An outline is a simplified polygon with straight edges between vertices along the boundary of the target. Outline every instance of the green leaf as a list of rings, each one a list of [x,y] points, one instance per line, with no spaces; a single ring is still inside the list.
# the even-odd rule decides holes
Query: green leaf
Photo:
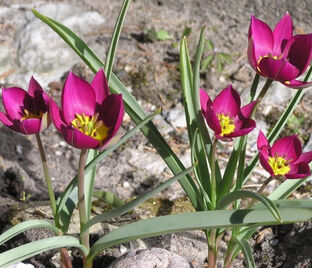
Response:
[[[85,227],[83,228],[87,229],[91,227],[91,226],[100,222],[103,222],[108,220],[114,217],[119,216],[123,214],[128,212],[143,202],[144,202],[168,187],[169,186],[176,181],[180,179],[188,173],[194,168],[190,167],[181,173],[182,174],[177,175],[156,187],[148,192],[121,206],[104,213],[96,216],[86,223]]]
[[[111,72],[112,72],[115,55],[116,50],[121,31],[124,21],[130,2],[130,0],[125,0],[122,6],[116,23],[115,26],[110,45],[109,50],[107,54],[105,67],[105,71],[108,83],[110,80]]]
[[[92,197],[93,197],[94,186],[96,174],[96,165],[95,165],[92,170],[92,171],[86,174],[85,175],[84,184],[85,202],[86,212],[86,216],[87,220],[89,220],[91,215]],[[98,154],[98,151],[96,150],[89,150],[87,158],[86,165],[90,163]]]
[[[213,59],[214,61],[215,55],[216,54],[211,54],[207,56],[202,62],[201,67],[201,71],[204,71],[202,72],[209,70],[207,69],[211,66]]]
[[[279,212],[274,202],[258,193],[253,192],[249,191],[241,190],[240,191],[236,191],[229,193],[221,198],[218,202],[217,205],[217,209],[224,209],[228,206],[233,202],[239,199],[248,198],[256,199],[266,206],[268,210],[272,213],[276,220],[280,221],[281,219]]]
[[[192,28],[187,26],[186,26],[183,31],[182,34],[182,38],[187,37],[191,34],[192,30]]]
[[[146,29],[143,30],[143,36],[145,40],[152,42],[156,42],[158,40],[157,35],[157,33],[154,27],[153,27],[149,29],[144,28]]]
[[[268,225],[275,225],[280,224],[267,209],[257,209],[255,210],[235,210],[237,211],[225,210],[207,211],[201,212],[187,213],[164,216],[148,219],[125,225],[109,233],[101,238],[91,247],[90,252],[87,258],[89,262],[100,252],[115,245],[137,239],[165,234],[198,229],[225,228],[229,228],[241,226],[247,226],[251,224],[255,226]],[[308,221],[312,219],[312,205],[308,208],[280,208],[280,214],[284,224],[297,222]]]
[[[58,228],[57,228],[52,224],[44,220],[29,220],[24,222],[23,222],[16,225],[12,227],[0,235],[0,245],[11,239],[21,233],[27,230],[35,228],[44,228],[49,229],[55,232],[56,234],[60,232]]]
[[[96,72],[105,65],[102,62],[86,44],[75,34],[67,27],[41,14],[33,9],[33,13],[40,19],[54,30],[77,54],[89,66],[93,72]],[[183,171],[185,167],[166,142],[152,122],[148,122],[147,126],[142,127],[142,131],[174,174],[178,174]],[[112,73],[110,81],[110,86],[111,92],[123,95],[124,106],[126,111],[135,123],[139,124],[146,116],[145,112],[138,103],[114,74]],[[190,176],[187,175],[179,181],[184,190],[187,194],[191,202],[196,209],[200,209],[197,197],[198,192],[195,184]]]
[[[74,237],[70,236],[56,236],[58,237],[53,237],[40,240],[33,242],[11,249],[0,254],[0,267],[6,267],[10,265],[24,260],[41,253],[50,250],[65,247],[75,247],[81,249],[86,255],[89,251],[82,245],[80,243],[78,239]]]
[[[156,115],[160,113],[160,109],[153,114],[147,117],[141,122],[136,126],[134,127],[127,133],[115,144],[108,148],[104,151],[102,152],[88,164],[85,168],[85,174],[88,174],[96,164],[98,164],[101,160],[120,146],[124,143],[130,138],[142,127],[155,117]],[[71,215],[72,211],[68,211],[67,207],[64,208],[65,205],[72,192],[76,189],[75,191],[77,192],[77,176],[75,176],[66,188],[61,197],[57,201],[57,209],[58,207],[57,215],[58,217],[63,213],[62,210],[65,210],[65,214],[69,215],[69,220]],[[71,203],[77,204],[77,198],[72,201],[70,201],[70,207],[72,207]]]
[[[206,45],[209,50],[214,50],[214,48],[215,48],[213,43],[210,39],[206,39]]]
[[[170,39],[172,39],[172,36],[168,34],[169,33],[165,30],[161,29],[162,30],[158,30],[156,34],[157,35],[157,39],[162,41]]]
[[[99,191],[94,191],[93,196],[93,197],[97,198],[101,200],[107,204],[108,204],[114,207],[119,207],[125,204],[125,202],[110,192],[106,191],[98,190]]]
[[[231,238],[238,244],[244,255],[245,259],[245,261],[247,268],[252,268],[256,267],[255,262],[253,257],[251,248],[248,242],[249,241],[244,240],[240,240],[234,237]]]

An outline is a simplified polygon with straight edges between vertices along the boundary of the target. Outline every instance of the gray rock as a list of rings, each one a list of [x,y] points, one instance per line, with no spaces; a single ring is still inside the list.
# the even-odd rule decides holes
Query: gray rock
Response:
[[[110,268],[168,268],[192,268],[193,266],[180,256],[176,254],[170,252],[164,249],[158,248],[149,248],[151,249],[142,250],[130,251],[124,255],[113,262],[109,267]]]
[[[186,120],[184,110],[181,106],[177,106],[164,113],[165,118],[173,127],[180,128],[186,128]]]

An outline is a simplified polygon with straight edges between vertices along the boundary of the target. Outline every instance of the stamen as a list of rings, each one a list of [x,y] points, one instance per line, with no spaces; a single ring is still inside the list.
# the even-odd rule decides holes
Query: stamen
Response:
[[[219,120],[221,128],[221,136],[228,135],[234,132],[235,128],[235,125],[233,119],[229,116],[227,116],[222,113],[221,114],[217,114],[217,116]]]
[[[285,156],[278,156],[276,153],[274,157],[269,157],[268,162],[273,171],[274,175],[278,176],[279,175],[284,175],[290,172],[290,168],[289,163],[290,160],[286,160]]]

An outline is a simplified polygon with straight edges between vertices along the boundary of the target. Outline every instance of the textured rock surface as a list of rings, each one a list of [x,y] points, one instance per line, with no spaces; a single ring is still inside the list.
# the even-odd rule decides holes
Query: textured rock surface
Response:
[[[110,265],[109,268],[167,268],[193,268],[193,266],[182,258],[182,257],[176,254],[170,252],[164,249],[158,248],[151,248],[151,249],[132,251],[126,253],[126,254],[119,258]]]

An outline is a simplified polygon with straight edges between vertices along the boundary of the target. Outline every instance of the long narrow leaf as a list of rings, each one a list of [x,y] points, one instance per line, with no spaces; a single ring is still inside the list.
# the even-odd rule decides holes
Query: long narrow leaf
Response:
[[[249,241],[244,240],[240,240],[234,237],[233,236],[233,240],[238,244],[244,255],[245,259],[245,261],[247,268],[252,268],[256,267],[255,262],[253,257],[251,248],[248,242]]]
[[[0,245],[11,239],[21,233],[27,230],[35,228],[44,228],[49,229],[55,232],[56,234],[59,233],[59,230],[52,224],[44,220],[29,220],[24,222],[23,222],[16,225],[6,231],[2,234],[0,236]]]
[[[198,130],[197,117],[197,113],[196,109],[194,105],[194,97],[193,78],[193,74],[190,61],[186,39],[185,37],[181,40],[180,49],[180,71],[182,92],[183,98],[183,102],[185,113],[190,144],[194,144],[195,138],[194,134],[197,128]],[[209,182],[210,176],[208,166],[206,159],[205,149],[202,145],[200,139],[196,139],[195,149],[195,153],[197,157],[198,162],[198,166],[196,168],[197,179],[198,179],[206,192],[210,195],[211,189]],[[199,73],[195,74],[199,76]]]
[[[86,229],[90,228],[91,226],[100,222],[103,222],[108,220],[114,217],[119,216],[130,211],[131,210],[135,207],[149,199],[168,187],[169,186],[176,181],[180,179],[188,173],[194,168],[192,166],[184,171],[180,174],[172,178],[161,184],[155,188],[144,194],[138,197],[122,206],[116,208],[102,214],[96,216],[86,223],[85,228]]]
[[[280,224],[267,209],[258,209],[256,210],[235,210],[237,211],[225,210],[207,211],[203,212],[185,213],[158,217],[140,221],[125,225],[109,233],[101,238],[91,247],[90,252],[87,258],[89,261],[93,259],[95,255],[104,250],[115,245],[137,239],[164,234],[179,232],[198,229],[223,228],[230,228],[238,226],[247,226],[251,224],[258,225],[273,225]],[[289,223],[307,221],[312,220],[312,205],[308,208],[280,208],[280,214],[284,224]]]
[[[229,193],[221,198],[218,202],[217,205],[217,209],[224,209],[233,202],[240,199],[246,198],[250,198],[255,199],[259,201],[264,205],[265,205],[275,218],[275,219],[280,221],[281,219],[279,212],[277,207],[273,201],[265,197],[260,194],[254,192],[242,190],[238,191],[236,191]]]
[[[75,34],[68,28],[60,23],[41,14],[37,11],[33,9],[33,13],[40,19],[54,30],[77,54],[89,66],[94,73],[104,66],[103,62],[99,59],[89,47]],[[184,170],[185,168],[181,161],[174,153],[159,132],[153,123],[149,122],[146,127],[142,127],[142,132],[149,140],[174,174],[178,174]],[[127,112],[134,122],[137,124],[146,117],[146,114],[137,102],[115,75],[112,72],[110,81],[110,85],[112,93],[122,93],[125,107]],[[197,200],[198,192],[194,183],[189,175],[179,181],[181,185],[187,194],[191,202],[196,209],[200,209],[200,205]]]
[[[116,149],[124,143],[130,138],[142,127],[156,116],[156,115],[160,113],[160,110],[157,111],[143,120],[138,125],[134,127],[127,133],[115,144],[104,151],[102,152],[88,164],[85,168],[85,174],[86,174],[91,171],[93,167],[97,164],[105,157]],[[58,215],[60,214],[70,195],[73,191],[77,184],[77,176],[75,176],[66,188],[61,197],[58,201],[57,204],[58,211]]]
[[[56,236],[58,237],[53,237],[40,240],[23,245],[4,252],[0,254],[0,267],[6,267],[12,264],[19,262],[36,255],[49,250],[65,247],[75,247],[80,249],[86,254],[88,253],[87,249],[82,245],[80,243],[78,239],[74,237],[70,236]]]
[[[112,72],[115,55],[116,50],[121,31],[121,29],[123,25],[127,10],[129,6],[130,2],[130,0],[125,0],[122,6],[116,23],[112,37],[108,53],[107,54],[105,67],[105,71],[108,82],[110,81],[111,72]]]
[[[93,196],[93,197],[97,198],[101,200],[107,204],[108,204],[114,207],[118,207],[123,205],[126,203],[111,193],[106,191],[96,190],[98,191],[94,191]]]

